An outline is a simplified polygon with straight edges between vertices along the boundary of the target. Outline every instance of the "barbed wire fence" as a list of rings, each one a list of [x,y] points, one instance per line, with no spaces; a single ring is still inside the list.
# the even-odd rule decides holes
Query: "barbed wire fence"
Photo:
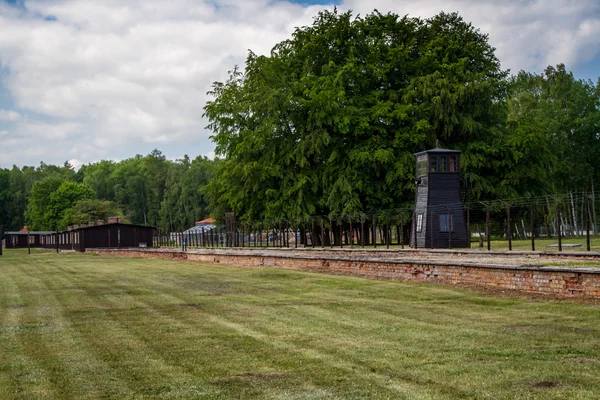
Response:
[[[322,215],[273,220],[251,221],[238,221],[231,214],[224,224],[196,227],[184,232],[157,233],[152,244],[156,247],[180,247],[185,250],[204,247],[279,248],[390,248],[403,249],[416,244],[410,239],[416,233],[414,208],[398,208],[342,214]],[[566,248],[573,250],[600,250],[600,242],[596,245],[593,240],[598,232],[595,200],[598,193],[574,192],[544,196],[469,202],[462,204],[446,204],[429,207],[425,218],[433,222],[440,215],[456,215],[461,212],[467,228],[470,248],[485,250],[555,250],[562,251]],[[452,248],[451,230],[447,248]]]

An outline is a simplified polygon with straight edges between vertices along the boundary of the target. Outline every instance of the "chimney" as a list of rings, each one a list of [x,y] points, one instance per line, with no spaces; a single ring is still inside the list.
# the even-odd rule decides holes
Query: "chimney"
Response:
[[[87,224],[83,223],[85,224],[81,224],[80,227],[81,228],[86,228],[87,226]]]
[[[87,226],[90,227],[96,226],[95,225],[95,223],[93,221],[89,221],[91,222],[88,222]]]
[[[73,227],[71,226],[67,226],[67,231],[72,231],[73,229]]]
[[[104,223],[104,220],[98,219],[100,220],[97,220],[96,224],[99,225],[104,225],[105,221]]]
[[[72,229],[75,230],[79,229],[79,225],[73,225]]]
[[[108,223],[110,224],[115,223],[119,223],[121,222],[121,218],[117,216],[112,216],[114,217],[108,217]]]

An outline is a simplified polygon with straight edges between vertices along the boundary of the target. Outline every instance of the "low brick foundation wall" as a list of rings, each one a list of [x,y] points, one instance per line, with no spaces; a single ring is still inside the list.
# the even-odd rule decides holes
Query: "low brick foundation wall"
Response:
[[[600,269],[550,266],[504,265],[453,261],[450,256],[448,262],[412,260],[389,260],[361,255],[357,257],[340,255],[318,256],[292,254],[288,255],[277,255],[254,251],[220,251],[184,252],[176,250],[142,249],[86,249],[87,253],[142,258],[157,258],[171,260],[181,260],[246,267],[275,267],[334,274],[349,275],[380,279],[389,279],[420,283],[465,284],[574,297],[600,297]]]

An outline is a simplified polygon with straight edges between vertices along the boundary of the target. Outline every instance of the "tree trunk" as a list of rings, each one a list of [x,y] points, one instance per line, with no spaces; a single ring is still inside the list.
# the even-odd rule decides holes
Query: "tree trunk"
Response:
[[[548,221],[551,217],[550,216],[550,203],[548,198],[546,197],[547,204],[547,208],[548,214],[547,212],[546,227],[548,237],[555,236],[556,236],[556,226],[554,221],[553,219],[552,227],[554,231],[554,233],[555,234],[551,235],[550,228]]]
[[[571,205],[572,217],[573,225],[575,232],[575,236],[578,237],[579,237],[579,233],[578,228],[576,215],[576,211],[572,190],[570,193],[571,201]]]
[[[595,201],[594,182],[593,175],[591,180],[592,190],[592,208],[593,226],[592,231],[595,236],[597,233],[597,223],[596,214]]]

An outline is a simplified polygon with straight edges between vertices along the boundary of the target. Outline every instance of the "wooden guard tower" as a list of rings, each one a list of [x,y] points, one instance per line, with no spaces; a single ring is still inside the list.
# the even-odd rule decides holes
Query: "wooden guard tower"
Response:
[[[469,239],[465,220],[464,209],[460,196],[460,151],[437,148],[416,153],[416,178],[417,190],[415,202],[414,219],[410,241],[410,246],[418,248],[464,248],[469,247]]]

